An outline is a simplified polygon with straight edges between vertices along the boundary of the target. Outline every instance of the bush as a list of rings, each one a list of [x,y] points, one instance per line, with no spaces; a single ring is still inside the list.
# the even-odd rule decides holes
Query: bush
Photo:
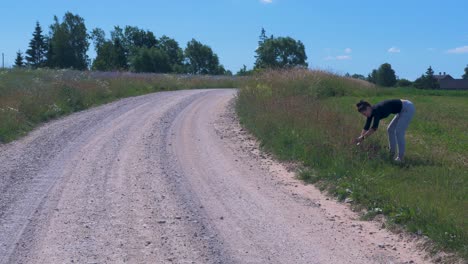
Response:
[[[397,86],[400,87],[408,87],[412,85],[412,82],[406,79],[399,79],[397,82]]]

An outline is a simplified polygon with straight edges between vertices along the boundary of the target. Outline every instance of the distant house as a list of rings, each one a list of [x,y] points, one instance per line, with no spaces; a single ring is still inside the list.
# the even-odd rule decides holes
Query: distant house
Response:
[[[439,75],[434,75],[434,78],[439,82],[440,88],[440,89],[451,90],[468,90],[468,80],[462,79],[455,79],[451,76],[448,74],[444,73],[439,73]]]
[[[444,71],[442,75],[442,72],[440,72],[439,75],[434,75],[434,78],[438,80],[438,81],[443,80],[454,80],[454,79],[451,75],[447,74]]]

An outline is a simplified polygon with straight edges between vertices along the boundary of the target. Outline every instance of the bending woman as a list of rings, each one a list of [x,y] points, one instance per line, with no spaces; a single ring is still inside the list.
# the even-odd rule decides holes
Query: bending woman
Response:
[[[391,114],[396,114],[396,115],[387,127],[389,145],[390,155],[398,162],[402,162],[405,152],[405,133],[408,126],[413,117],[415,110],[413,103],[407,100],[399,99],[393,99],[380,102],[374,105],[362,100],[356,104],[358,111],[368,118],[360,137],[358,137],[357,142],[361,142],[366,138],[373,134],[378,128],[380,120],[387,117]],[[398,155],[395,157],[397,145],[398,147]],[[370,126],[373,119],[372,128]]]

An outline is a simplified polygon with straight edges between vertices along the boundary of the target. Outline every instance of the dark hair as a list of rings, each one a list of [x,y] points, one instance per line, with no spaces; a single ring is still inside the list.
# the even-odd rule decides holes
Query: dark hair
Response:
[[[359,112],[365,111],[368,108],[366,107],[371,107],[371,104],[368,102],[363,100],[359,100],[361,101],[357,103],[356,106]]]

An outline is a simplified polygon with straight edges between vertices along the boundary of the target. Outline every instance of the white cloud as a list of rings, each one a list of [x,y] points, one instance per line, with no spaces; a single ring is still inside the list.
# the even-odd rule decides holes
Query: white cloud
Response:
[[[352,58],[351,56],[347,55],[341,55],[337,56],[328,56],[323,59],[325,60],[351,60]]]
[[[351,58],[351,56],[347,55],[339,55],[341,56],[336,56],[336,59],[339,60],[350,60]]]
[[[447,53],[454,54],[459,54],[468,53],[468,46],[462,46],[464,47],[459,47],[452,49],[448,50]]]
[[[388,49],[388,52],[391,53],[400,53],[401,50],[399,48],[395,47],[390,47],[392,48]]]
[[[349,54],[353,51],[352,50],[351,48],[347,48],[343,51],[347,54]]]
[[[272,0],[260,0],[260,2],[267,4],[270,4],[274,1]]]

